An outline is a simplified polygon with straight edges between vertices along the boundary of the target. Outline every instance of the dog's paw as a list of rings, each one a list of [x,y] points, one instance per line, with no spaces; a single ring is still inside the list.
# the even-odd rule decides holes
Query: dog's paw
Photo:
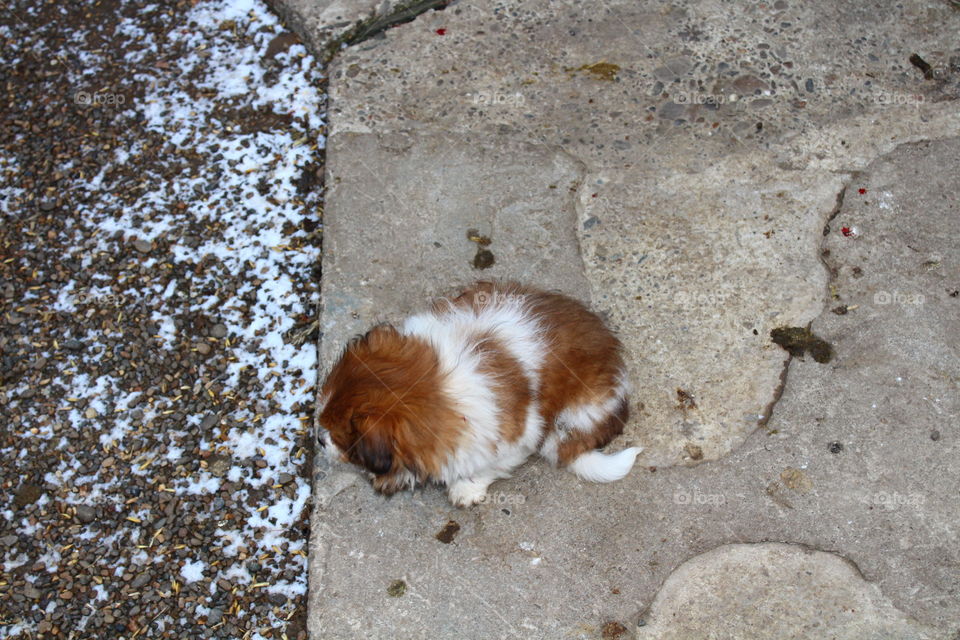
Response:
[[[413,488],[416,483],[415,476],[407,470],[404,469],[390,473],[374,476],[371,481],[374,489],[379,493],[386,496],[390,496],[402,490]]]
[[[448,489],[448,496],[451,503],[456,506],[463,507],[471,506],[479,503],[485,500],[488,483],[465,479],[454,482]]]

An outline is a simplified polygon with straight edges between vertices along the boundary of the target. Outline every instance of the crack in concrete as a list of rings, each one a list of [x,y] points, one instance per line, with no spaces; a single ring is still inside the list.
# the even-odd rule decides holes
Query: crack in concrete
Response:
[[[765,408],[763,417],[758,422],[758,429],[765,429],[774,411],[776,405],[781,398],[786,387],[788,376],[789,366],[793,358],[793,355],[788,355],[783,364],[783,367],[779,376],[777,387],[774,390],[772,398]],[[748,440],[744,438],[744,442],[726,454],[729,455],[735,451]]]
[[[328,63],[345,47],[350,47],[370,39],[397,25],[414,21],[418,16],[431,10],[443,10],[454,0],[411,0],[410,2],[400,3],[387,13],[380,15],[374,13],[370,18],[356,22],[353,27],[344,34],[328,43],[323,54],[324,63]]]
[[[811,328],[814,322],[830,310],[830,303],[833,297],[832,286],[836,279],[836,275],[826,260],[824,253],[825,238],[831,233],[831,222],[838,216],[842,209],[848,189],[853,182],[862,175],[862,171],[857,170],[843,172],[846,176],[840,189],[837,194],[835,204],[827,216],[823,226],[822,239],[817,250],[817,256],[826,273],[826,296],[823,308],[806,326],[807,330]],[[765,428],[771,417],[776,405],[782,396],[787,384],[789,367],[793,359],[793,355],[788,355],[784,363],[777,388],[774,391],[772,399],[765,409],[764,418],[758,422],[758,428]],[[868,167],[878,159],[893,153],[902,146],[935,140],[940,138],[932,138],[920,140],[904,142],[876,154],[862,165]],[[739,448],[742,444],[725,454],[729,455]]]
[[[836,217],[842,208],[849,182],[853,180],[853,175],[851,174],[847,182],[838,193],[836,199],[836,203],[834,207],[827,218],[825,225],[824,224],[822,235],[827,236],[830,232],[830,224]],[[821,262],[822,260],[822,254],[821,256]]]
[[[597,174],[590,172],[586,162],[559,145],[557,148],[559,153],[567,157],[577,167],[579,175],[579,183],[572,190],[573,203],[575,215],[574,239],[576,243],[576,251],[580,261],[580,272],[587,283],[587,293],[590,297],[589,303],[593,303],[593,286],[588,275],[587,259],[583,248],[582,235],[587,201],[586,188],[589,178]]]
[[[773,397],[764,410],[764,417],[758,423],[758,429],[766,427],[775,409],[785,390],[788,379],[789,367],[794,358],[792,354],[788,354],[783,365],[778,384],[773,393]],[[849,173],[837,194],[834,206],[828,214],[823,227],[822,235],[825,239],[831,231],[830,224],[839,214],[843,206],[847,190],[854,179],[858,176],[860,172],[854,171]],[[813,322],[829,310],[830,300],[832,296],[831,285],[834,280],[834,275],[825,260],[823,253],[823,239],[817,247],[817,255],[827,274],[826,283],[826,299],[820,313],[805,325],[808,330],[812,327]],[[728,455],[740,447],[736,447],[727,454]]]
[[[788,379],[790,365],[794,357],[789,353],[784,362],[777,386],[774,390],[771,401],[765,407],[764,416],[758,423],[758,429],[766,427],[773,414],[776,406],[785,391]],[[847,190],[854,179],[858,176],[859,172],[847,172],[847,177],[837,194],[834,206],[827,216],[823,228],[822,236],[825,238],[830,232],[830,224],[839,214],[843,206]],[[823,307],[817,316],[807,323],[806,328],[810,329],[814,321],[823,315],[829,308],[832,295],[831,285],[834,280],[834,275],[825,260],[823,253],[823,243],[822,239],[817,249],[818,259],[826,271],[826,300]],[[739,448],[739,445],[727,453],[728,456]]]

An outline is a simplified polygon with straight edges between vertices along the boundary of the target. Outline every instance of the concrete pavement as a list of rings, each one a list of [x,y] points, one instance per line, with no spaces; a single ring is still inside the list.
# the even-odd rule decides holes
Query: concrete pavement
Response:
[[[314,638],[435,638],[768,637],[771,628],[824,637],[953,637],[959,628],[957,533],[958,326],[957,167],[960,160],[960,58],[951,37],[960,26],[960,13],[948,3],[910,3],[878,11],[852,3],[690,4],[535,2],[505,3],[458,2],[338,52],[330,68],[321,361],[327,367],[349,335],[423,307],[427,299],[478,277],[512,277],[575,294],[606,314],[629,347],[634,384],[633,419],[618,444],[646,447],[632,476],[612,486],[591,486],[533,460],[515,478],[493,485],[496,502],[467,510],[451,509],[440,491],[429,488],[385,501],[349,470],[318,466],[311,547],[311,632]],[[832,345],[833,359],[792,358],[770,338],[773,329],[811,324],[812,332]],[[478,262],[470,228],[492,238],[491,255]],[[771,586],[769,600],[758,606],[754,586],[762,574]],[[461,529],[449,544],[434,537],[452,519]]]

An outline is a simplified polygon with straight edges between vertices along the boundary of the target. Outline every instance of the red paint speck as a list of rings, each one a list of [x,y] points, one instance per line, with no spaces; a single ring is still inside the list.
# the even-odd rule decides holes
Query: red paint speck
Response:
[[[867,189],[863,188],[859,188],[858,191],[859,194],[862,195],[866,193],[867,191]]]
[[[593,193],[591,197],[595,198],[599,195],[597,193]]]
[[[841,229],[841,233],[846,237],[850,237],[854,235],[852,229],[849,227],[842,227]]]
[[[442,36],[446,34],[447,30],[444,28],[437,28],[435,32],[437,35]]]

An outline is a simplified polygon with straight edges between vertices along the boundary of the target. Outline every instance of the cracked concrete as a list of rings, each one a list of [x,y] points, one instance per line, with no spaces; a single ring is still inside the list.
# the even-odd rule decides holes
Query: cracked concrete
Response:
[[[335,55],[343,48],[378,36],[385,30],[414,19],[423,12],[430,10],[442,10],[451,0],[267,0],[274,10],[279,13],[321,59],[327,60]]]
[[[469,510],[452,510],[436,488],[383,500],[363,482],[344,482],[340,471],[319,466],[311,557],[311,632],[315,638],[425,637],[535,638],[635,636],[642,620],[684,638],[670,616],[670,594],[688,566],[712,568],[710,551],[724,545],[776,541],[833,552],[858,564],[865,578],[834,571],[830,554],[738,554],[737,569],[715,587],[733,595],[766,568],[781,585],[800,557],[814,575],[833,576],[814,590],[802,575],[791,585],[807,630],[813,610],[831,611],[819,628],[844,638],[849,620],[826,605],[855,593],[873,603],[851,626],[881,637],[951,637],[960,627],[957,538],[957,297],[957,188],[960,57],[951,36],[960,26],[960,13],[946,3],[912,3],[886,9],[817,3],[655,5],[644,3],[501,3],[480,0],[455,4],[341,52],[331,68],[321,359],[327,365],[349,335],[423,306],[429,298],[477,276],[520,277],[588,299],[617,327],[629,350],[636,392],[628,433],[616,444],[646,447],[632,476],[612,486],[588,485],[533,460],[513,479],[493,485],[495,502]],[[836,351],[830,364],[791,358],[769,339],[772,328],[808,325]],[[732,595],[712,634],[717,637],[767,637],[768,620]],[[492,236],[495,265],[478,273],[467,227]],[[452,518],[462,529],[449,545],[433,537]],[[725,629],[730,616],[752,623],[757,635]],[[931,64],[928,80],[907,59],[916,51]]]

